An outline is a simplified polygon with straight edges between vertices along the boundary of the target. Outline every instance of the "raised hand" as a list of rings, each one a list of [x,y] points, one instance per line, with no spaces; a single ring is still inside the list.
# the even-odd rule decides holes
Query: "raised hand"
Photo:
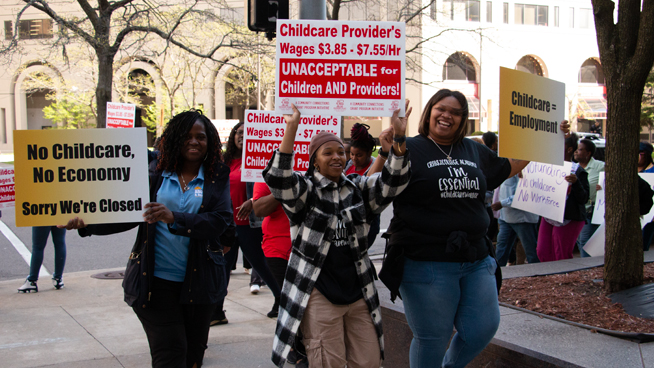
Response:
[[[408,119],[412,111],[412,108],[409,108],[409,102],[410,102],[407,98],[405,101],[405,117],[399,117],[400,109],[395,110],[391,119],[391,125],[394,130],[394,135],[399,136],[405,136]]]

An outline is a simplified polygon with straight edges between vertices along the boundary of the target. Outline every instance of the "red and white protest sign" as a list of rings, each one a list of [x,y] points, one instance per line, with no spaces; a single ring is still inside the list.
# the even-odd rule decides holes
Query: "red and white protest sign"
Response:
[[[275,113],[290,113],[292,102],[304,114],[324,114],[363,116],[391,116],[394,110],[401,108],[400,116],[404,116],[405,80],[405,24],[400,22],[321,21],[317,20],[277,20],[276,73],[276,88]]]
[[[135,106],[134,104],[107,102],[107,109],[106,128],[133,128],[135,120]]]
[[[217,120],[211,120],[212,124],[213,123],[217,130],[222,144],[225,145],[227,144],[231,131],[235,125],[239,123],[239,119],[215,119]],[[226,146],[222,147],[226,149]]]
[[[246,110],[244,126],[243,157],[242,175],[241,180],[245,182],[263,182],[262,171],[267,165],[274,151],[280,146],[286,127],[286,123],[281,114],[270,111]],[[309,167],[309,144],[312,137],[322,131],[332,132],[340,137],[341,125],[341,120],[339,116],[319,115],[302,115],[295,140],[294,171],[305,172]]]
[[[4,168],[0,168],[0,209],[2,208],[15,207],[14,171],[13,167],[6,167]]]

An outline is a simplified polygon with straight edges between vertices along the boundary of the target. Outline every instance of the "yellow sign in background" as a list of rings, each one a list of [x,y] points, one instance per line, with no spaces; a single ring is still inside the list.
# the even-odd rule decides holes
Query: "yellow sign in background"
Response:
[[[564,159],[564,133],[560,131],[559,126],[565,115],[565,84],[553,80],[528,73],[506,68],[500,68],[499,148],[497,153],[503,157],[533,161],[558,165],[563,165]]]
[[[149,201],[146,128],[128,129],[37,130],[26,130],[14,131],[16,226],[49,226],[66,224],[69,219],[80,216],[86,224],[101,223],[132,222],[142,221],[143,206]]]

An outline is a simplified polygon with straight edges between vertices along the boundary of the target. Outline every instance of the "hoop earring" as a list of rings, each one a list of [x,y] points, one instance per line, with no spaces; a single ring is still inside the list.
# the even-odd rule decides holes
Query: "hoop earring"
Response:
[[[315,165],[314,166],[314,170],[318,172],[319,174],[320,172],[319,166]]]

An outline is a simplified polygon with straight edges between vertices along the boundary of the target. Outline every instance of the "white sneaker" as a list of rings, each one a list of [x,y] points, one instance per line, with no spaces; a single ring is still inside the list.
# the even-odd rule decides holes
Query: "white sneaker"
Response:
[[[250,292],[255,295],[259,293],[260,289],[260,286],[256,284],[254,284],[250,286]]]
[[[25,292],[30,292],[35,291],[33,292],[38,292],[38,289],[36,281],[32,281],[26,280],[24,284],[20,287],[18,288],[18,292],[27,293]]]

